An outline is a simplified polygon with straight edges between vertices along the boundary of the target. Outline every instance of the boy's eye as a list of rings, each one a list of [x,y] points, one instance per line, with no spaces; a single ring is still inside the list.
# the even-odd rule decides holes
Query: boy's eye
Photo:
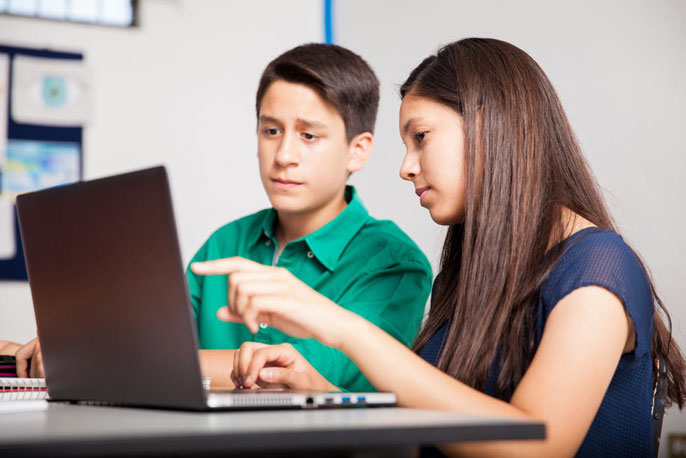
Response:
[[[414,137],[417,142],[417,143],[421,143],[424,139],[427,133],[428,132],[419,132],[415,134]]]
[[[313,140],[317,138],[318,137],[312,134],[307,132],[303,132],[302,135],[306,140]]]
[[[279,132],[280,131],[276,128],[268,128],[264,129],[265,134],[272,136],[277,135]]]

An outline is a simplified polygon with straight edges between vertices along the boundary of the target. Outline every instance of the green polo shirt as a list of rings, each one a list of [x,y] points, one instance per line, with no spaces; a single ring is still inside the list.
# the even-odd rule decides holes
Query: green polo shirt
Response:
[[[315,232],[291,242],[284,248],[275,265],[286,268],[299,279],[337,304],[368,319],[409,347],[418,331],[432,283],[431,267],[425,256],[409,237],[390,221],[379,221],[370,216],[353,188],[348,186],[345,194],[348,205],[337,217]],[[352,362],[341,352],[311,339],[293,338],[271,327],[260,328],[254,336],[243,324],[222,322],[216,318],[216,311],[227,303],[227,276],[201,276],[186,270],[201,349],[236,349],[245,341],[273,344],[290,343],[331,383],[347,391],[368,391],[374,389]],[[277,247],[275,234],[276,212],[273,208],[264,210],[225,225],[213,233],[190,262],[240,256],[267,265],[273,264]]]

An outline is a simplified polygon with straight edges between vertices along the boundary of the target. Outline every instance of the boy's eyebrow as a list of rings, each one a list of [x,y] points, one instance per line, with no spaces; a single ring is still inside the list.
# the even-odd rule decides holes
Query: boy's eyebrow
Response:
[[[322,128],[323,128],[327,127],[327,125],[321,122],[317,121],[308,120],[301,118],[297,118],[296,121],[297,122],[307,127]]]
[[[326,128],[327,126],[326,124],[318,121],[303,119],[305,118],[297,118],[296,123],[303,125],[306,127],[315,128]],[[269,123],[280,124],[281,122],[280,120],[274,117],[267,115],[259,115],[259,123]]]
[[[260,115],[259,118],[259,122],[262,123],[279,123],[279,120],[273,117],[265,115]]]

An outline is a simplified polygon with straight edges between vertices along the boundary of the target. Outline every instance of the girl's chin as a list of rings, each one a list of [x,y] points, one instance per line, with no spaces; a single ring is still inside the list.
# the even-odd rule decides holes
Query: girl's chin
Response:
[[[429,209],[430,215],[433,221],[437,224],[443,226],[449,226],[462,223],[464,222],[464,215],[454,214],[449,214],[438,212],[435,208],[432,212],[432,209]]]

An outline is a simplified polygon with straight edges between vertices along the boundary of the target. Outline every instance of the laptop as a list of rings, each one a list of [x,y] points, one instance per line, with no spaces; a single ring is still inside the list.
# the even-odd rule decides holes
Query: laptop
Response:
[[[29,193],[17,196],[17,210],[50,400],[56,401],[90,402],[187,410],[303,408],[395,405],[396,397],[391,393],[322,393],[282,390],[208,390],[203,387],[197,350],[198,340],[179,247],[167,174],[163,166]]]

